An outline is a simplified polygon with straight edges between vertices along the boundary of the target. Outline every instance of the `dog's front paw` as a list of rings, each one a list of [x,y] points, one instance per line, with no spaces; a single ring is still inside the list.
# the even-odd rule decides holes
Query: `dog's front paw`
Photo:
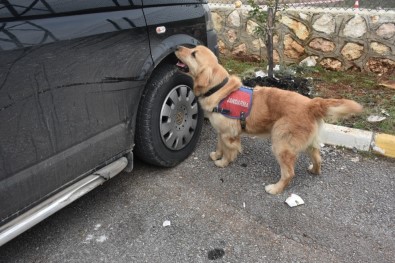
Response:
[[[220,154],[217,154],[217,152],[211,152],[210,154],[210,158],[214,161],[215,161],[221,158]]]
[[[216,166],[222,168],[226,167],[229,163],[227,160],[221,159],[222,160],[217,160],[214,162]]]
[[[310,164],[308,168],[308,172],[315,175],[320,175],[321,173],[320,169],[313,166],[315,165],[311,164]]]
[[[273,195],[281,193],[284,190],[282,189],[275,184],[271,184],[266,186],[265,187],[265,191],[268,193]]]

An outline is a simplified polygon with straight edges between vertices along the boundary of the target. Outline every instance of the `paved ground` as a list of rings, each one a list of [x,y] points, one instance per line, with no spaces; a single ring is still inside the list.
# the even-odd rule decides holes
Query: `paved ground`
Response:
[[[264,185],[278,180],[279,169],[270,151],[270,143],[257,139],[245,138],[243,142],[245,151],[234,164],[225,169],[216,168],[208,158],[208,154],[215,144],[215,134],[207,124],[196,152],[185,162],[173,169],[160,169],[137,163],[132,174],[121,174],[4,246],[0,248],[0,261],[9,262],[212,262],[394,262],[395,252],[395,162],[329,147],[323,149],[324,160],[323,175],[315,178],[306,172],[308,161],[304,155],[299,159],[296,170],[297,176],[291,186],[282,195],[270,196],[264,192]],[[294,208],[289,207],[283,202],[290,193],[299,194],[307,204]],[[162,226],[165,220],[170,221],[170,226]]]

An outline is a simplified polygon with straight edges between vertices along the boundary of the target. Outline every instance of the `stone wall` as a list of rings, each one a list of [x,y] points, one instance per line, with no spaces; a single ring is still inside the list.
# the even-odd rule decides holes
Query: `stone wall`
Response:
[[[274,56],[276,63],[283,63],[287,64],[298,63],[304,60],[315,61],[327,69],[340,70],[355,69],[383,73],[395,70],[395,11],[360,11],[360,12],[329,9],[288,9],[279,15],[276,25],[274,40],[275,51]],[[243,8],[217,7],[211,6],[214,28],[218,31],[220,52],[223,54],[255,60],[266,59],[266,48],[264,39],[257,38],[254,33],[254,29],[258,26],[249,15],[247,9]]]

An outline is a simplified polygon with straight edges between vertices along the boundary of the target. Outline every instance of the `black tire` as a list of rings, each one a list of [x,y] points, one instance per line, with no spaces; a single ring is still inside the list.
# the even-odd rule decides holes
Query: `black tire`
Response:
[[[203,113],[192,91],[193,85],[192,79],[188,76],[182,73],[173,65],[165,64],[159,67],[152,73],[152,77],[148,82],[140,102],[137,117],[135,140],[135,147],[134,151],[137,157],[145,162],[155,165],[165,167],[173,167],[188,157],[194,150],[199,138],[203,123]],[[175,137],[179,138],[177,142],[171,142]],[[166,132],[170,127],[170,132]]]

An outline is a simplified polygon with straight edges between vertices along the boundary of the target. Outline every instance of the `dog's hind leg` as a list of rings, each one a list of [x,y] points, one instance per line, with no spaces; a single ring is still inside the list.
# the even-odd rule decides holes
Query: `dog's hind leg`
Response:
[[[221,159],[223,155],[223,141],[222,143],[221,137],[222,136],[218,135],[218,139],[217,143],[216,150],[215,152],[211,152],[210,154],[210,158],[214,161]]]
[[[307,150],[308,153],[312,161],[312,164],[309,166],[308,171],[313,174],[317,175],[321,174],[321,162],[320,149],[313,147],[315,146],[310,146]]]
[[[279,181],[277,183],[268,185],[265,188],[266,192],[267,192],[271,194],[277,194],[281,193],[284,189],[290,182],[294,176],[294,167],[297,156],[294,152],[289,149],[284,149],[278,150],[273,147],[274,153],[280,165],[281,173],[281,177]]]
[[[221,134],[220,136],[221,138],[223,155],[221,159],[215,161],[215,165],[219,167],[226,167],[229,163],[234,161],[237,157],[238,153],[241,152],[241,145],[240,136],[232,136]]]

